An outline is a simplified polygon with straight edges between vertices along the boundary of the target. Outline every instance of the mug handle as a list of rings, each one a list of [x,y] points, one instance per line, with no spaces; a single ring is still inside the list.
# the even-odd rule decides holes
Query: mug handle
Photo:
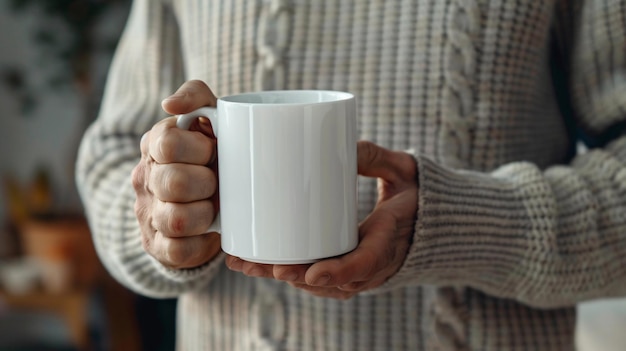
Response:
[[[188,130],[195,119],[199,117],[206,117],[210,120],[213,130],[214,135],[217,137],[218,132],[217,121],[217,109],[213,107],[202,107],[189,113],[177,115],[177,119],[176,126],[181,129]],[[216,232],[221,234],[221,224],[220,213],[217,213],[215,217],[213,222],[207,230],[207,232]]]

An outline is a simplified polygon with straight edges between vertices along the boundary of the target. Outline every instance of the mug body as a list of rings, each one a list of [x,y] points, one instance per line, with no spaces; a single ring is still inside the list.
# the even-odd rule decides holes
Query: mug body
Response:
[[[290,264],[307,263],[349,252],[356,247],[358,239],[356,183],[357,179],[356,141],[356,105],[354,95],[345,92],[292,90],[242,94],[220,98],[217,107],[220,205],[222,248],[227,253],[253,262],[277,264]]]

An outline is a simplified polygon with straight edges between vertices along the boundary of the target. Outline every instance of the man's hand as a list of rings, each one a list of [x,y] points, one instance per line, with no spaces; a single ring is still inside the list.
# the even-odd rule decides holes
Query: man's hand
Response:
[[[200,119],[194,123],[189,131],[176,128],[176,117],[170,117],[159,122],[142,138],[141,147],[142,158],[131,174],[136,195],[135,212],[140,224],[143,247],[151,255],[166,266],[177,269],[197,267],[211,260],[220,250],[220,236],[216,233],[205,233],[215,217],[217,205],[217,181],[215,169],[216,141],[208,119]],[[201,81],[189,81],[181,86],[177,92],[163,101],[162,106],[165,111],[171,114],[181,114],[190,112],[202,106],[215,106],[216,98],[208,87]]]
[[[378,201],[374,210],[359,226],[360,242],[356,249],[342,256],[323,260],[310,265],[269,265],[247,262],[232,256],[227,257],[226,264],[231,269],[254,277],[271,277],[289,282],[292,286],[305,290],[317,296],[341,299],[347,299],[360,292],[380,286],[400,268],[405,259],[410,245],[415,223],[418,203],[418,187],[416,173],[416,163],[413,157],[406,153],[387,150],[369,142],[360,141],[358,145],[358,170],[361,175],[378,178]]]

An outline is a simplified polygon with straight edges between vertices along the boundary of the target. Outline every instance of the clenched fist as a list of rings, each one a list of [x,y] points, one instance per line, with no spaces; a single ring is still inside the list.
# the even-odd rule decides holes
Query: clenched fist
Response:
[[[132,172],[132,180],[136,195],[135,212],[140,224],[143,247],[152,256],[167,267],[176,269],[193,268],[208,262],[220,251],[220,234],[206,232],[214,219],[217,209],[216,142],[209,120],[204,118],[198,119],[188,131],[176,128],[176,117],[170,117],[159,122],[141,139],[141,160]],[[163,101],[162,106],[165,111],[173,115],[187,113],[203,106],[215,106],[216,98],[208,87],[201,81],[189,81],[182,85],[177,92]]]

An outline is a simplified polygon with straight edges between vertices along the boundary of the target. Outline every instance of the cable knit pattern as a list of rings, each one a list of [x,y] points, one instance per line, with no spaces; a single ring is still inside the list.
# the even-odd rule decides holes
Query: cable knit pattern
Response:
[[[155,297],[178,297],[177,348],[184,351],[229,350],[371,350],[574,351],[575,304],[589,299],[626,295],[626,138],[619,133],[626,124],[626,56],[624,50],[626,7],[623,0],[367,0],[266,0],[135,0],[112,65],[99,117],[87,131],[80,148],[76,176],[100,258],[115,278],[136,292]],[[135,196],[129,176],[140,157],[139,142],[142,134],[165,116],[158,103],[187,79],[203,79],[218,96],[263,89],[328,89],[349,91],[357,95],[360,137],[395,150],[414,150],[419,180],[419,206],[412,244],[401,268],[381,286],[344,301],[319,298],[275,280],[250,278],[224,268],[223,255],[204,266],[188,270],[166,269],[142,250],[138,224],[133,211]],[[362,220],[376,204],[376,182],[359,178],[359,215]],[[581,155],[573,154],[577,134],[596,147]]]
[[[475,0],[455,0],[451,4],[447,21],[447,37],[446,54],[444,60],[444,68],[445,86],[442,98],[442,125],[439,143],[440,159],[450,166],[464,168],[468,166],[470,145],[470,134],[474,127],[475,122],[474,99],[476,60],[477,53],[473,42],[476,38],[480,29],[480,15],[478,5]],[[465,335],[464,321],[457,309],[458,305],[453,302],[453,288],[441,288],[434,303],[434,332],[439,345],[439,349],[449,351],[460,350],[465,343]]]
[[[263,12],[260,19],[259,30],[259,34],[257,38],[257,49],[259,57],[256,69],[256,90],[277,90],[284,89],[285,81],[285,76],[284,57],[291,31],[290,26],[291,22],[289,0],[267,0]]]
[[[433,303],[431,311],[433,315],[433,332],[435,336],[432,347],[433,350],[449,351],[466,350],[467,340],[467,334],[466,325],[468,321],[468,316],[465,303],[463,297],[465,289],[461,288],[445,287],[436,289],[436,297]]]
[[[470,135],[475,123],[474,99],[476,60],[477,53],[473,43],[480,29],[480,14],[476,0],[456,0],[451,3],[446,21],[447,25],[447,43],[445,48],[444,69],[445,85],[442,98],[442,124],[439,150],[441,154],[440,158],[449,165],[455,167],[465,167],[469,159],[470,141]]]

